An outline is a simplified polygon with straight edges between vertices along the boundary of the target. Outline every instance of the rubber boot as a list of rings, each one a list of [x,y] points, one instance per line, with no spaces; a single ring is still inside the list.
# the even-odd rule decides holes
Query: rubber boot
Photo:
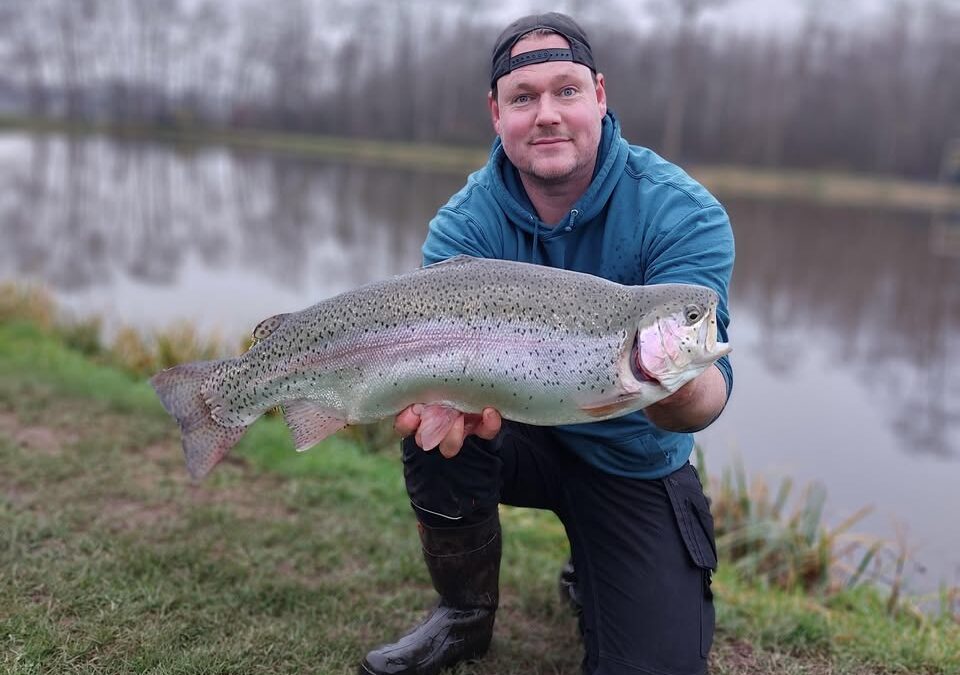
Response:
[[[440,596],[439,603],[424,620],[396,642],[382,646],[369,652],[357,671],[362,675],[433,675],[460,662],[479,658],[485,654],[490,644],[498,601],[498,582],[501,552],[500,517],[496,514],[483,523],[463,528],[431,528],[418,523],[424,556],[434,587]]]

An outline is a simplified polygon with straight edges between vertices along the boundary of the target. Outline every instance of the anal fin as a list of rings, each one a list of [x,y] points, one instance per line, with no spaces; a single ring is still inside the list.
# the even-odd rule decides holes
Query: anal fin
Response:
[[[336,413],[312,401],[304,399],[286,401],[282,406],[285,420],[292,434],[297,452],[305,451],[331,435],[347,426],[347,421],[339,417]]]

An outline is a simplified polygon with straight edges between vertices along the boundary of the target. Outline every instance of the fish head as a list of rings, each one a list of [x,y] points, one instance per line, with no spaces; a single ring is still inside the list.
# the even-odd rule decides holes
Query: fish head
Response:
[[[671,394],[701,373],[718,359],[731,351],[729,344],[717,341],[717,308],[719,300],[716,292],[706,287],[680,284],[665,284],[655,288],[655,300],[639,313],[630,362],[633,377],[640,383],[658,385]]]

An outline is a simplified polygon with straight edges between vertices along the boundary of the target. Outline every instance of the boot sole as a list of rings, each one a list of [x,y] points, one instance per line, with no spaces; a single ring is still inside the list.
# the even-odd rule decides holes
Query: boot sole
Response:
[[[445,670],[453,668],[461,664],[469,664],[474,663],[480,660],[486,655],[489,650],[489,644],[485,648],[473,650],[448,666],[444,666],[432,672],[440,673]],[[360,664],[358,670],[358,675],[383,675],[374,669],[367,663],[365,658]]]

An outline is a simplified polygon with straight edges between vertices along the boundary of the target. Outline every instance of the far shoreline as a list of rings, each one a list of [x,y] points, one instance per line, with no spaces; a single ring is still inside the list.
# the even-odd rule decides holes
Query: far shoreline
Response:
[[[488,152],[486,148],[352,138],[260,130],[163,129],[135,126],[120,127],[77,123],[59,120],[40,120],[0,118],[0,132],[53,133],[106,136],[122,140],[171,143],[188,146],[218,146],[372,165],[410,168],[439,173],[464,175],[484,165]],[[721,198],[741,198],[797,201],[837,206],[947,214],[960,211],[960,187],[951,187],[934,182],[915,181],[892,177],[820,170],[774,169],[748,166],[684,163],[689,173]]]

